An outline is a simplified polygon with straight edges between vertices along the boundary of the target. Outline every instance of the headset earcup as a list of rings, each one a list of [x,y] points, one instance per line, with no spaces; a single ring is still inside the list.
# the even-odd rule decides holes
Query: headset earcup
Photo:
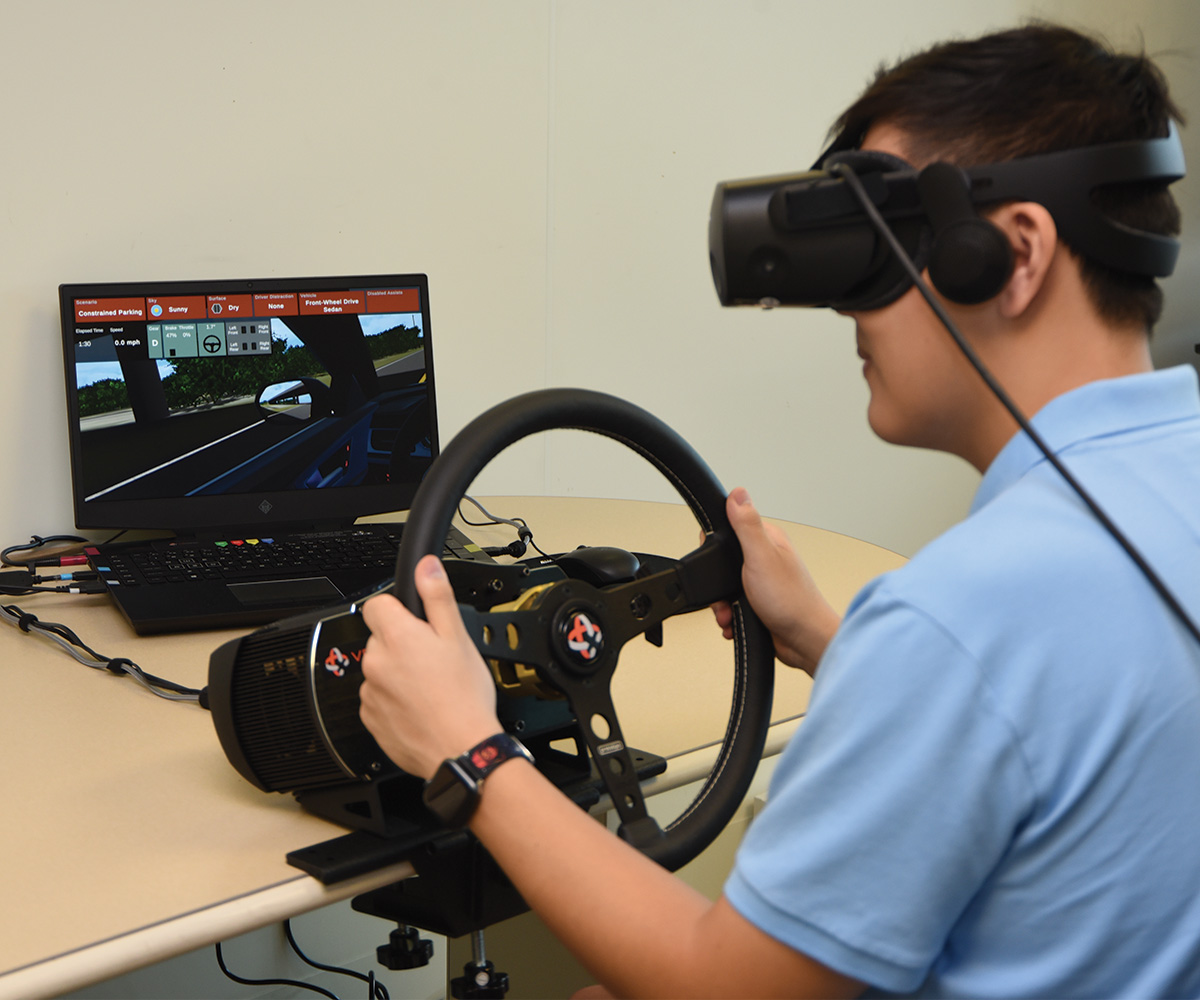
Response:
[[[928,265],[930,279],[939,292],[953,302],[970,305],[984,302],[1000,293],[1013,270],[1013,253],[1007,238],[996,226],[978,216],[954,221],[937,232],[930,253]]]
[[[951,301],[963,304],[979,304],[999,294],[1013,270],[1013,253],[1006,236],[994,225],[977,214],[971,199],[971,182],[964,170],[945,162],[934,162],[921,170],[917,183],[919,197],[933,228],[934,238],[928,265],[930,279],[939,292]]]

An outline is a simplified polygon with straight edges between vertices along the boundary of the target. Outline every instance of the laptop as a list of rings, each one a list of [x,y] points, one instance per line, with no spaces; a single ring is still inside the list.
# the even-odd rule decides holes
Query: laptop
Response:
[[[392,576],[402,524],[354,523],[362,516],[407,510],[438,449],[435,384],[426,275],[405,274],[246,280],[62,284],[60,294],[74,515],[77,528],[161,533],[162,537],[89,546],[89,562],[130,624],[141,634],[257,625],[367,593]],[[491,561],[464,534],[453,528],[446,554]]]

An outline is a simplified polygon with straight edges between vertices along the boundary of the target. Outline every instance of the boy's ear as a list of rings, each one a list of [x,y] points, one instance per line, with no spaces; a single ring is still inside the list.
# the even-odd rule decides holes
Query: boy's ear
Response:
[[[1025,312],[1043,289],[1058,246],[1057,227],[1049,211],[1043,206],[1034,202],[1012,202],[989,214],[989,220],[1001,230],[1009,241],[1013,251],[1014,267],[1008,281],[997,297],[997,305],[1005,318],[1017,318]]]

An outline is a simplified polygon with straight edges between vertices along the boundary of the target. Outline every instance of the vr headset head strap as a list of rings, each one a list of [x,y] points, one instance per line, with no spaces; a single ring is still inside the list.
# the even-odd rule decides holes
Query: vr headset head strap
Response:
[[[1064,239],[1080,254],[1109,267],[1152,277],[1165,277],[1173,272],[1180,250],[1178,239],[1135,229],[1108,218],[1093,202],[1090,194],[1099,187],[1114,183],[1148,182],[1172,183],[1186,175],[1184,156],[1178,132],[1172,121],[1168,137],[1148,140],[1133,140],[1055,152],[969,168],[972,202],[983,204],[1014,200],[1035,201],[1049,209]]]

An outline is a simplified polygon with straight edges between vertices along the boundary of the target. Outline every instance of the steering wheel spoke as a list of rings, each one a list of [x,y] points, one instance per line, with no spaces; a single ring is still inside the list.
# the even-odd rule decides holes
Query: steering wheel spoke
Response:
[[[459,608],[468,632],[480,652],[485,658],[525,663],[533,667],[545,667],[550,663],[551,651],[545,616],[536,610],[521,610],[479,611],[469,604],[460,604]]]
[[[602,588],[600,600],[604,603],[610,639],[620,647],[637,635],[644,634],[657,645],[661,645],[661,625],[667,619],[676,615],[702,609],[717,601],[736,599],[740,585],[740,550],[730,547],[726,540],[709,535],[701,547],[677,561],[672,568],[627,582]]]
[[[740,592],[742,557],[740,546],[730,527],[707,534],[702,545],[680,559],[677,571],[680,586],[691,609],[697,609],[721,600],[734,600]]]
[[[568,697],[600,779],[618,814],[622,836],[642,849],[663,837],[661,827],[648,815],[644,795],[637,776],[635,764],[624,737],[606,677],[594,683],[574,685]]]

